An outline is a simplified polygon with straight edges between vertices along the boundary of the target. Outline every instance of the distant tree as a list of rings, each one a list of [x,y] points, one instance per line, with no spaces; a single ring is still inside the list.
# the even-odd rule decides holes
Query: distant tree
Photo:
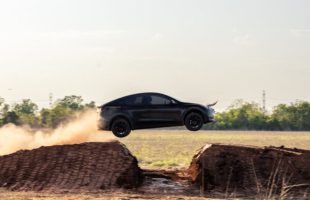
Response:
[[[82,104],[83,100],[81,96],[78,96],[72,95],[70,96],[66,96],[63,98],[56,101],[56,106],[59,106],[67,108],[73,111],[80,111],[84,109],[84,105]]]
[[[19,116],[13,111],[8,111],[5,115],[2,120],[3,121],[3,125],[5,124],[12,123],[16,125],[21,125],[21,122]]]
[[[4,99],[0,97],[0,117],[1,117],[6,114],[9,110],[9,105],[5,103],[5,100]]]
[[[65,123],[69,120],[74,118],[76,113],[78,112],[82,112],[83,110],[87,108],[91,108],[95,106],[94,102],[90,102],[89,104],[84,105],[82,104],[83,100],[81,96],[78,96],[72,95],[70,96],[65,96],[64,98],[57,100],[54,104],[51,109],[49,109],[43,108],[40,112],[40,123],[42,127],[52,128],[56,128],[58,126],[63,123]]]
[[[19,122],[16,123],[18,124],[26,124],[34,127],[39,125],[39,121],[37,115],[36,117],[36,113],[38,110],[38,106],[29,99],[23,99],[21,103],[17,104],[14,105],[12,110],[11,117],[15,115],[12,113],[15,113],[18,117]]]
[[[273,122],[277,127],[277,129],[282,130],[310,130],[310,103],[308,102],[302,101],[298,101],[289,105],[281,104],[277,106],[276,106],[271,117],[273,121]]]
[[[219,113],[215,116],[216,122],[216,123],[206,126],[206,128],[215,129],[222,129],[243,130],[261,130],[268,129],[267,123],[268,119],[268,117],[263,111],[258,104],[245,102],[241,100],[239,100],[232,104],[226,112]]]
[[[9,105],[5,103],[5,100],[4,99],[0,97],[0,125],[1,127],[4,123],[5,125],[5,121],[4,119],[7,115],[9,111]]]
[[[46,128],[48,128],[52,127],[51,116],[51,110],[46,108],[42,108],[44,109],[41,109],[40,114],[40,126]]]
[[[34,113],[38,110],[38,106],[29,99],[23,99],[21,103],[20,104],[16,104],[13,106],[13,110],[17,113],[28,114],[36,114]]]
[[[94,101],[89,102],[91,103],[86,103],[85,106],[85,108],[89,108],[94,109],[96,108],[96,105]]]
[[[56,128],[58,126],[63,123],[65,123],[69,120],[73,118],[74,113],[77,112],[70,109],[69,108],[58,105],[59,106],[55,106],[52,110],[51,108],[50,115],[50,125],[52,128]]]

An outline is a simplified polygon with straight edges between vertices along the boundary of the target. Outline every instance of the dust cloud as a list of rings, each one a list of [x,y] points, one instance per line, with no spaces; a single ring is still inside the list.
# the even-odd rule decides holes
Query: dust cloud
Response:
[[[96,111],[90,110],[83,113],[78,114],[77,118],[74,120],[53,130],[48,131],[44,130],[38,130],[34,131],[29,129],[29,128],[17,126],[10,124],[3,126],[0,130],[0,155],[4,155],[8,154],[24,149],[32,149],[37,148],[41,146],[46,146],[68,144],[73,144],[85,142],[101,142],[115,140],[115,137],[111,133],[102,131],[98,131],[97,126],[97,119],[98,119]]]

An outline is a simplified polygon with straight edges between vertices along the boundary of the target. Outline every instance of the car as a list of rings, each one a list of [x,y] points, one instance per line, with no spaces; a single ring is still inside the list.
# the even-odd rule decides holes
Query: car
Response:
[[[100,111],[99,114],[98,128],[101,130],[111,130],[116,137],[124,137],[130,134],[131,130],[151,128],[155,128],[175,126],[181,126],[185,125],[188,130],[193,131],[197,131],[201,129],[203,125],[210,122],[214,122],[214,115],[215,111],[212,107],[216,103],[205,106],[199,104],[182,102],[163,94],[151,92],[147,93],[142,93],[130,95],[114,100],[99,107]]]

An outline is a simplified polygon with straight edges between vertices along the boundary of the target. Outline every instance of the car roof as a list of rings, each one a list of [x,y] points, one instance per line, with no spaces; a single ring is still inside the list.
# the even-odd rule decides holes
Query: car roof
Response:
[[[154,95],[155,95],[167,97],[174,99],[173,98],[167,95],[161,93],[155,92],[144,92],[142,93],[137,93],[129,95],[124,96],[117,99],[116,100],[125,98],[139,95],[149,95],[147,96]]]
[[[141,93],[137,93],[130,95],[127,96],[143,95],[154,95],[167,96],[167,95],[161,93],[155,92],[145,92]]]
[[[177,101],[177,100],[167,95],[161,93],[155,92],[145,92],[141,93],[137,93],[129,95],[124,96],[113,100],[105,104],[108,104],[113,103],[119,100],[134,96],[139,95],[155,95],[167,97],[173,99]]]

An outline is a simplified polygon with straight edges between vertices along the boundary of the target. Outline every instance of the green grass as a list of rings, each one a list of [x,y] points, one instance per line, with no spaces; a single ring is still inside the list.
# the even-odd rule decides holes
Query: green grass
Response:
[[[206,131],[192,132],[181,130],[145,130],[141,131],[134,131],[127,137],[123,139],[120,139],[138,159],[140,167],[145,168],[184,168],[188,167],[194,154],[196,153],[198,149],[208,143],[242,144],[246,145],[265,146],[280,146],[301,148],[310,150],[310,132],[277,132],[255,131]]]

